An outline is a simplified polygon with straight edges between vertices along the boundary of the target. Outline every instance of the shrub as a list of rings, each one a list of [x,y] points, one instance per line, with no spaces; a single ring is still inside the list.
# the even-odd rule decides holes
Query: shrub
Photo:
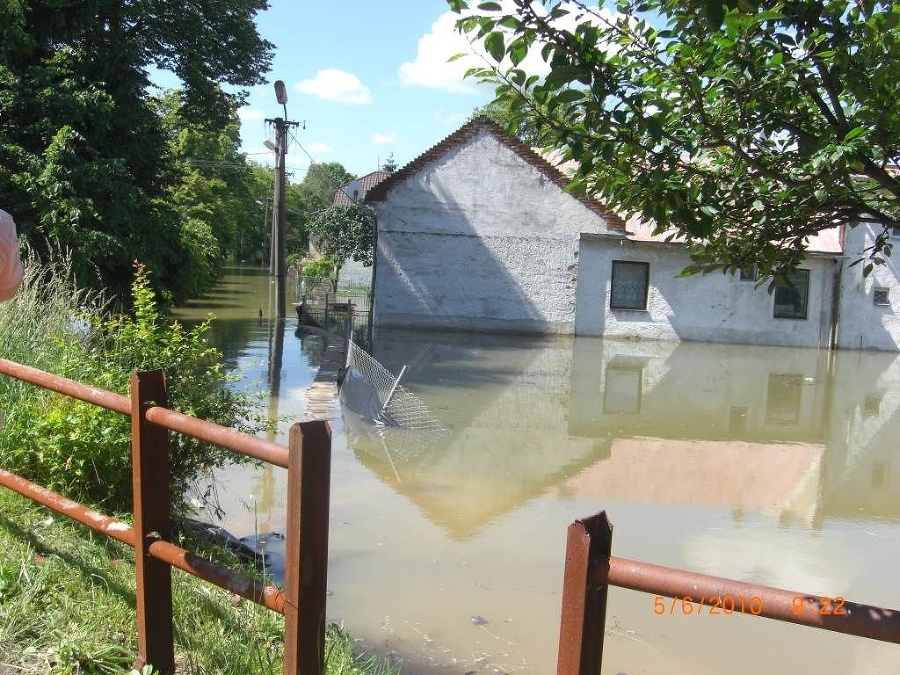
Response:
[[[306,277],[329,278],[333,277],[335,269],[335,264],[330,258],[321,258],[307,263],[303,266],[302,275]]]
[[[6,335],[7,325],[16,323],[9,315],[26,298],[36,303],[27,309],[33,324],[39,316],[46,316],[42,329],[29,346],[9,357],[59,375],[127,395],[132,371],[163,369],[166,373],[170,408],[226,426],[237,426],[251,432],[257,429],[249,399],[230,391],[221,353],[205,343],[208,321],[188,331],[176,322],[167,325],[160,314],[145,269],[138,265],[132,287],[133,314],[108,316],[102,302],[86,302],[59,275],[65,271],[54,267],[45,271],[55,289],[49,297],[37,293],[32,284],[41,282],[36,273],[27,274],[21,299],[0,314],[0,329]],[[4,378],[0,378],[0,394],[13,389],[17,392],[7,416],[7,425],[0,437],[0,465],[71,498],[117,512],[131,511],[130,420],[125,416],[68,397]],[[170,434],[170,469],[175,510],[185,506],[189,484],[206,467],[234,459],[230,452],[178,434]],[[75,301],[65,302],[62,295]]]

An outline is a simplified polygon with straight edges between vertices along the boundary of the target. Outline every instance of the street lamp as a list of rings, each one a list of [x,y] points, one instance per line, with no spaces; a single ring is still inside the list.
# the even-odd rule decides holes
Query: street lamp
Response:
[[[283,106],[284,116],[265,120],[275,125],[275,144],[266,141],[265,145],[276,153],[276,161],[275,165],[276,175],[274,194],[273,231],[273,238],[272,245],[275,252],[275,262],[276,288],[275,299],[278,319],[283,319],[285,315],[285,254],[284,247],[285,235],[285,159],[287,147],[287,132],[290,126],[298,126],[297,122],[288,121],[286,109],[287,96],[284,82],[278,79],[274,84],[277,102]]]

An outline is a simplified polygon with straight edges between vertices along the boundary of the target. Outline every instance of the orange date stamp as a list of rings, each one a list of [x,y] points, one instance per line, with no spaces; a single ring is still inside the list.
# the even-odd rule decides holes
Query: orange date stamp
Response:
[[[761,615],[764,610],[764,600],[758,595],[748,596],[740,595],[704,596],[695,598],[691,596],[668,598],[656,595],[653,600],[654,614],[660,616],[681,614],[685,616],[698,615],[705,613],[712,616],[728,616],[736,614],[744,614]]]
[[[743,595],[705,596],[698,597],[686,596],[672,598],[656,595],[653,598],[653,613],[658,616],[669,616],[680,615],[687,616],[705,614],[712,616],[731,616],[737,614],[763,615],[765,609],[765,603],[762,597],[758,595],[747,596]],[[796,595],[791,598],[791,614],[798,617],[815,615],[824,616],[847,616],[846,600],[841,596],[826,596]]]

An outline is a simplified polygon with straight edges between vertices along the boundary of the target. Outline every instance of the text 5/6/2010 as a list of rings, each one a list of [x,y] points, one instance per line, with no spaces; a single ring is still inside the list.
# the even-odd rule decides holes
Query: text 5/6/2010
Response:
[[[690,596],[670,598],[657,595],[653,597],[653,611],[656,616],[693,615],[700,615],[705,609],[707,614],[713,616],[730,616],[736,614],[762,615],[764,608],[764,602],[761,596],[726,595],[722,596],[704,596],[697,599]],[[792,614],[799,617],[805,614],[817,614],[821,616],[844,616],[848,613],[845,608],[845,599],[841,596],[811,596],[797,595],[792,597],[791,606]]]

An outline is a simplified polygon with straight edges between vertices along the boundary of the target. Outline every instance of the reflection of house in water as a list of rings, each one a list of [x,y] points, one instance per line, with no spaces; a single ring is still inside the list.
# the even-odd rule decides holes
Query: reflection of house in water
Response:
[[[397,373],[403,364],[408,364],[406,385],[425,400],[451,431],[441,437],[407,430],[376,431],[350,413],[344,419],[348,440],[362,462],[424,510],[430,519],[460,539],[469,538],[492,520],[515,509],[572,473],[601,459],[607,451],[608,439],[569,438],[567,432],[571,340],[493,336],[468,336],[456,334],[378,332],[375,342],[375,357],[390,370]],[[440,387],[440,398],[429,395]]]
[[[859,354],[839,352],[835,361],[835,380],[833,388],[833,411],[829,436],[828,471],[822,486],[823,509],[827,515],[842,518],[896,518],[900,512],[900,368],[900,357],[893,354]]]
[[[779,519],[812,523],[816,512],[819,479],[824,446],[813,444],[771,444],[736,441],[701,441],[639,437],[616,439],[612,442],[609,459],[596,463],[559,485],[560,493],[604,502],[623,501],[663,504],[684,504],[730,508],[740,511],[757,511]]]
[[[761,513],[782,522],[816,526],[824,517],[900,516],[900,474],[896,446],[900,423],[900,357],[878,354],[838,354],[802,349],[663,342],[619,342],[588,338],[525,339],[513,337],[425,333],[381,333],[375,340],[376,357],[393,371],[408,363],[408,383],[454,431],[436,442],[420,443],[404,432],[364,440],[347,433],[360,459],[457,537],[466,539],[495,518],[516,509],[533,496],[546,492],[591,499],[599,506],[615,501],[685,504]]]

